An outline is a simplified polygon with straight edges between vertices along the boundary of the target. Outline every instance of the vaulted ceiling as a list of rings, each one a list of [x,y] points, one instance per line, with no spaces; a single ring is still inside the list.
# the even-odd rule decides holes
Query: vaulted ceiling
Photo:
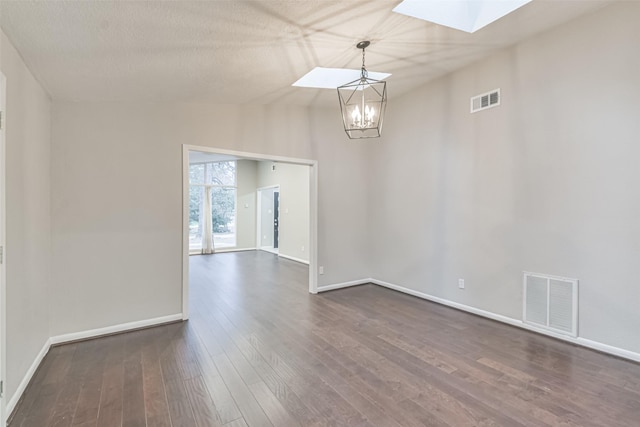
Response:
[[[292,83],[316,66],[359,68],[362,56],[355,46],[360,39],[372,40],[366,57],[368,70],[392,73],[388,86],[390,99],[429,81],[480,59],[498,50],[585,13],[592,12],[605,5],[606,1],[536,0],[473,35],[391,12],[400,1],[376,0],[334,1],[330,0],[196,1],[19,1],[0,0],[0,25],[44,88],[57,100],[106,101],[191,101],[195,102],[320,105],[337,102],[335,91],[292,87]]]

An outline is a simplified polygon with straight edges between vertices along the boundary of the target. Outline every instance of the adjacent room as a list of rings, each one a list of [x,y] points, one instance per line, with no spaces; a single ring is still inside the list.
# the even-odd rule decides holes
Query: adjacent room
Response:
[[[640,419],[640,221],[640,143],[640,1],[603,0],[396,0],[26,1],[0,0],[0,424],[12,427],[81,426],[228,426],[637,426]]]
[[[309,240],[311,228],[311,218],[310,214],[311,196],[310,166],[295,163],[295,159],[281,159],[277,161],[235,156],[208,151],[188,150],[188,171],[183,171],[183,179],[188,181],[188,191],[183,193],[184,207],[187,211],[188,229],[185,233],[188,237],[188,255],[210,255],[218,253],[260,250],[305,265],[310,265]]]

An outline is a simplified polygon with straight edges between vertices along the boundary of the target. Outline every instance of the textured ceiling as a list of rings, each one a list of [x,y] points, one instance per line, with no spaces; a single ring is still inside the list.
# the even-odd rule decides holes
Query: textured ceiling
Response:
[[[606,1],[536,0],[473,35],[391,12],[400,0],[330,1],[326,0],[202,1],[18,1],[0,0],[0,25],[37,78],[54,99],[93,101],[197,101],[221,103],[277,103],[319,105],[335,102],[335,91],[292,87],[292,83],[316,66],[359,68],[361,56],[355,45],[360,39],[372,40],[365,59],[369,70],[393,73],[388,80],[389,97],[398,96],[430,80],[482,58],[494,51],[602,6]]]

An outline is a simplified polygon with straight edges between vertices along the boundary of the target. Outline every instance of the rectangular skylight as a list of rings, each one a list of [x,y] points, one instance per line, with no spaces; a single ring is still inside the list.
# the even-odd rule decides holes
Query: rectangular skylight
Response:
[[[530,0],[417,0],[404,0],[392,10],[395,12],[421,19],[441,25],[472,33],[488,25],[531,1]]]
[[[340,86],[359,79],[360,78],[361,70],[334,68],[330,68],[316,67],[298,80],[291,86],[317,88],[335,89]],[[377,80],[383,80],[392,74],[387,73],[373,72],[368,72],[368,77]]]

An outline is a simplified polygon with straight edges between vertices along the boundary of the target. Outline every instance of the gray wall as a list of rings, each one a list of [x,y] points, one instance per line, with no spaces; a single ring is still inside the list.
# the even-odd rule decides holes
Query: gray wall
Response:
[[[364,144],[346,140],[336,109],[264,106],[230,106],[199,104],[94,103],[54,102],[50,118],[50,101],[2,34],[0,67],[8,79],[7,152],[7,238],[9,266],[7,272],[7,393],[10,397],[47,337],[178,313],[181,308],[181,144],[187,144],[319,160],[319,266],[326,267],[319,286],[372,277],[507,316],[521,317],[521,271],[528,270],[580,278],[580,335],[586,338],[640,353],[638,308],[640,295],[636,272],[640,251],[640,200],[635,189],[639,180],[640,100],[640,28],[636,24],[640,3],[618,3],[526,41],[485,60],[390,102],[383,140]],[[503,106],[474,115],[468,114],[468,97],[501,86]],[[468,280],[465,291],[456,289],[459,276]],[[248,115],[255,118],[250,127],[241,120]]]
[[[0,69],[7,79],[6,147],[6,274],[6,397],[11,399],[30,366],[49,338],[49,319],[48,304],[50,277],[51,233],[50,206],[50,145],[51,103],[47,94],[33,77],[5,35],[0,30]]]
[[[531,39],[389,103],[385,134],[380,142],[367,147],[373,152],[370,197],[372,259],[369,265],[374,278],[516,319],[522,318],[522,270],[580,278],[579,333],[581,337],[640,353],[640,287],[637,280],[640,255],[640,197],[638,193],[640,148],[640,25],[640,3],[623,1]],[[470,115],[469,97],[500,87],[503,101],[501,107]],[[466,290],[457,289],[457,278],[466,278]]]
[[[54,102],[52,140],[52,177],[53,277],[55,289],[50,298],[52,336],[179,313],[181,309],[182,180],[181,145],[188,144],[291,157],[319,160],[319,264],[325,266],[325,275],[319,277],[319,285],[368,278],[367,259],[363,251],[367,242],[366,216],[365,167],[368,146],[348,143],[341,128],[340,118],[335,109],[310,111],[302,107],[213,105],[203,104],[90,103]],[[248,116],[255,117],[250,127],[242,119]],[[153,153],[153,162],[148,161],[149,153]]]

